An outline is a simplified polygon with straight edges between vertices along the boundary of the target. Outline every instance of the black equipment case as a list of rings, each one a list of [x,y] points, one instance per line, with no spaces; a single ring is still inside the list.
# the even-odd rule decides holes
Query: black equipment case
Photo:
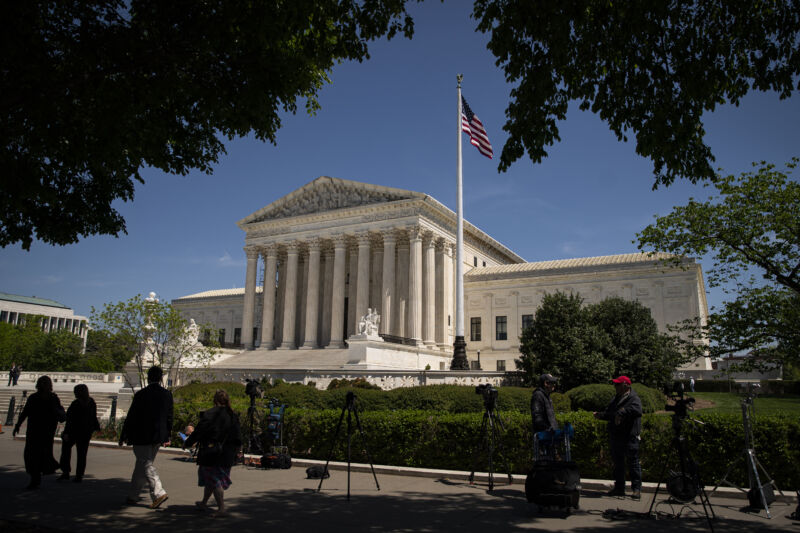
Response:
[[[563,510],[579,507],[580,493],[580,474],[576,463],[571,461],[570,446],[570,439],[574,432],[572,426],[568,424],[564,429],[551,432],[545,431],[534,434],[534,464],[526,479],[525,491],[528,502],[536,504],[541,507],[556,507]]]

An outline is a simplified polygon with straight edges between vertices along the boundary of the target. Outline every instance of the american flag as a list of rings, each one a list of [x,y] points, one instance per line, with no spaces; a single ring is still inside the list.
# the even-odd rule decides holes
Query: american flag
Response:
[[[481,120],[474,114],[462,95],[462,131],[468,133],[470,137],[470,142],[478,149],[480,153],[492,160],[493,152],[492,147]]]

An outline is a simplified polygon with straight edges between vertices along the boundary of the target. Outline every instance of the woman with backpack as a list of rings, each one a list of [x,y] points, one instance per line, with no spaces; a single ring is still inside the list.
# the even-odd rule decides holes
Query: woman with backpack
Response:
[[[213,399],[214,407],[200,414],[200,420],[195,429],[183,444],[185,448],[199,442],[197,459],[198,467],[198,485],[204,487],[204,493],[201,501],[195,503],[200,510],[206,510],[209,498],[213,494],[219,508],[213,516],[224,516],[226,512],[224,502],[224,491],[231,485],[230,472],[235,460],[237,452],[242,443],[240,423],[238,417],[231,408],[228,393],[223,390],[217,390]]]

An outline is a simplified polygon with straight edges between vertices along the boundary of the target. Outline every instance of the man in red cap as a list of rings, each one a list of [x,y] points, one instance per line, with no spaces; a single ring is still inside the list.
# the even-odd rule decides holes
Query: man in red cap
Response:
[[[632,498],[636,500],[641,499],[641,491],[642,477],[639,455],[642,409],[641,401],[636,392],[632,390],[630,377],[622,375],[612,380],[616,390],[616,394],[604,412],[593,412],[595,418],[608,421],[611,455],[614,466],[614,476],[615,486],[607,495],[614,496],[625,496],[625,467],[626,461],[631,480]]]

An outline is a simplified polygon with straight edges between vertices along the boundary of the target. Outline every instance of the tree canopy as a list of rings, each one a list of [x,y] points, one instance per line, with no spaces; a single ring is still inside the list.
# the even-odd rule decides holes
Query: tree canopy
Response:
[[[675,207],[670,214],[661,217],[637,235],[639,248],[681,255],[713,256],[713,265],[707,276],[710,287],[721,286],[735,297],[723,307],[711,313],[706,324],[687,324],[687,329],[702,328],[712,342],[711,352],[715,357],[749,350],[771,359],[800,362],[800,238],[800,183],[790,178],[799,161],[795,157],[782,171],[764,162],[754,164],[755,171],[735,175],[717,175],[705,186],[715,190],[705,202],[691,199],[687,205]]]
[[[627,375],[634,381],[651,387],[660,388],[671,381],[674,370],[688,358],[680,351],[674,338],[659,332],[649,310],[637,301],[628,301],[615,296],[584,307],[581,296],[556,292],[545,296],[534,318],[533,326],[524,330],[520,340],[521,357],[516,361],[518,369],[525,371],[529,382],[535,383],[539,374],[550,373],[558,377],[562,389],[567,390],[580,385],[606,382],[618,375]]]
[[[139,294],[125,301],[105,304],[102,310],[92,308],[90,320],[92,327],[112,339],[116,347],[115,359],[135,363],[138,372],[140,383],[146,383],[146,372],[149,367],[155,365],[161,366],[168,378],[177,381],[177,374],[183,368],[189,367],[199,370],[208,367],[217,355],[214,343],[204,345],[199,342],[200,326],[194,325],[182,316],[179,311],[166,302],[162,302],[154,298],[144,298]],[[214,339],[217,335],[208,325],[201,328],[208,333],[210,339]]]
[[[70,0],[58,1],[3,2],[0,12],[0,121],[0,247],[19,242],[28,250],[34,237],[48,243],[61,245],[76,242],[80,236],[125,233],[125,220],[111,204],[116,200],[133,201],[136,181],[144,183],[139,170],[147,166],[183,176],[194,168],[208,173],[225,149],[222,140],[253,133],[256,138],[275,142],[281,111],[296,112],[298,104],[313,114],[319,107],[316,94],[328,80],[328,72],[337,62],[369,58],[367,42],[384,36],[413,35],[412,19],[405,12],[406,0],[317,0],[313,2],[195,0]]]
[[[713,177],[713,154],[704,140],[703,114],[726,102],[737,104],[751,90],[774,91],[784,99],[800,88],[800,3],[790,0],[755,2],[751,0],[701,0],[658,2],[610,2],[606,0],[558,1],[476,0],[473,14],[479,30],[492,35],[488,46],[513,87],[504,130],[510,134],[501,153],[499,168],[504,171],[527,151],[532,161],[539,162],[547,155],[546,147],[560,140],[557,122],[565,119],[570,101],[576,101],[581,110],[590,110],[606,122],[620,141],[635,136],[637,153],[653,160],[655,185],[668,185],[678,178],[701,180]]]
[[[80,337],[64,329],[45,332],[42,328],[43,316],[27,315],[16,325],[5,323],[0,323],[0,367],[8,369],[12,363],[22,366],[24,370],[41,371],[85,371],[91,369],[82,351],[83,343]]]

